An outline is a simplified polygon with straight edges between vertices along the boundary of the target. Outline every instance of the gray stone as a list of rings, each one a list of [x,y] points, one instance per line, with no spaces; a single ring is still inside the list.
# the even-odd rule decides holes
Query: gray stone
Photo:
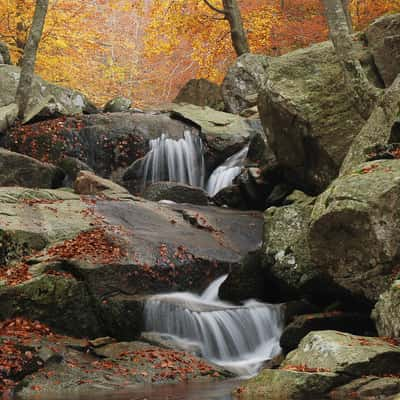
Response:
[[[5,64],[12,65],[11,59],[10,55],[9,50],[6,44],[2,42],[0,42],[0,64]]]
[[[244,54],[237,59],[234,64],[230,67],[222,85],[222,93],[226,110],[229,112],[237,114],[241,113],[257,104],[258,93],[263,85],[268,69],[269,58],[261,55],[248,54]]]
[[[221,93],[221,89],[219,85],[205,79],[201,78],[202,79],[191,79],[182,87],[174,101],[176,103],[186,103],[200,106],[204,107],[205,106],[212,108],[219,111],[223,111],[224,106]]]
[[[124,97],[117,97],[107,102],[107,103],[104,107],[104,111],[105,113],[124,112],[128,111],[131,107],[132,106],[132,102],[131,100]]]

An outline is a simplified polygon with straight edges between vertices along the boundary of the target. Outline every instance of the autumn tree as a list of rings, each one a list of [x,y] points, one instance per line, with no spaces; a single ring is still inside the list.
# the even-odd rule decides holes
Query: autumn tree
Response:
[[[247,34],[244,27],[241,12],[237,0],[222,0],[223,5],[222,9],[215,6],[208,0],[203,1],[214,11],[218,13],[223,15],[225,19],[229,22],[230,28],[230,33],[233,46],[238,57],[242,55],[242,54],[249,53],[250,49],[248,41]]]
[[[21,120],[24,118],[26,112],[29,99],[31,92],[31,88],[33,79],[37,52],[42,35],[44,26],[49,3],[49,0],[37,0],[36,3],[35,11],[26,45],[25,44],[24,52],[21,64],[21,69],[20,78],[16,94],[16,102],[19,109],[19,113],[18,115]]]

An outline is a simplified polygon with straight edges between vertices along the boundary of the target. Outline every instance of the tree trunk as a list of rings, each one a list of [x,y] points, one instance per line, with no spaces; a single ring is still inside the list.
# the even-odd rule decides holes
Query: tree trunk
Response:
[[[49,0],[37,0],[31,28],[29,34],[27,42],[25,47],[21,65],[21,73],[16,95],[16,99],[19,109],[19,117],[22,121],[24,117],[29,99],[34,73],[37,52],[43,31],[46,16],[48,8]]]
[[[247,34],[244,28],[241,14],[240,9],[238,5],[237,0],[223,0],[224,9],[226,13],[226,17],[229,23],[230,27],[232,43],[235,50],[237,57],[250,52],[250,48],[248,42]]]
[[[26,44],[27,28],[24,19],[24,15],[26,12],[26,7],[25,0],[15,0],[15,15],[16,27],[15,25],[16,30],[15,41],[20,57],[18,64],[22,59],[23,52]]]
[[[341,64],[344,74],[348,91],[354,97],[355,105],[360,114],[367,120],[372,111],[379,95],[378,89],[371,85],[363,69],[359,60],[354,53],[353,45],[342,1],[347,0],[323,0],[324,4],[330,32],[330,37],[335,48],[336,53]]]
[[[250,49],[248,41],[247,34],[244,28],[243,22],[239,6],[237,0],[223,0],[223,9],[220,9],[212,4],[210,0],[203,0],[212,10],[224,15],[229,22],[232,44],[238,57],[242,55],[242,54],[249,53]]]
[[[354,168],[365,160],[364,150],[377,144],[384,144],[389,142],[393,127],[400,115],[400,73],[395,80],[382,97],[378,101],[370,117],[354,140],[344,161],[341,169],[340,174],[350,173]]]
[[[349,6],[350,0],[341,0],[342,2],[342,6],[345,14],[348,27],[349,31],[349,33],[353,33],[353,28],[352,19]]]

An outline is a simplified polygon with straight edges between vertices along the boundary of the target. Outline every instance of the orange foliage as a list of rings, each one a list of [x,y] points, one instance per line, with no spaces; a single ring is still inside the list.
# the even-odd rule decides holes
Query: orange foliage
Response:
[[[50,0],[50,7],[37,64],[37,72],[50,81],[81,90],[100,105],[115,95],[123,95],[133,99],[136,106],[146,105],[168,101],[175,96],[179,88],[190,78],[203,77],[220,82],[235,56],[230,42],[229,25],[204,4],[203,0],[96,0],[90,2],[70,0]],[[277,55],[327,39],[328,32],[320,0],[249,0],[239,1],[252,52]],[[34,0],[10,0],[0,2],[0,39],[10,44],[13,60],[17,62],[22,53],[21,44],[25,41],[33,10]],[[351,11],[355,29],[363,29],[371,20],[385,13],[400,11],[400,0],[351,0]],[[221,8],[221,0],[213,0],[213,4]]]

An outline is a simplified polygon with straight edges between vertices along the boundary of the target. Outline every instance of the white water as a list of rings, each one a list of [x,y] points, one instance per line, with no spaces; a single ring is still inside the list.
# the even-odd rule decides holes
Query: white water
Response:
[[[280,353],[279,339],[282,329],[280,307],[251,300],[239,307],[218,300],[218,289],[227,276],[225,275],[212,283],[206,291],[200,296],[189,293],[178,293],[154,296],[145,303],[145,322],[146,330],[170,335],[170,339],[176,342],[179,347],[199,348],[202,356],[212,362],[241,376],[251,376],[257,373],[265,361]]]
[[[232,185],[234,179],[240,174],[248,153],[248,145],[241,150],[237,153],[228,158],[224,163],[215,169],[209,178],[206,189],[210,196],[210,197],[214,197],[218,192],[224,188]]]
[[[149,183],[153,183],[161,181],[172,181],[199,187],[204,187],[211,197],[215,196],[219,191],[228,186],[232,185],[233,181],[240,173],[248,152],[248,147],[244,148],[237,153],[228,158],[224,163],[215,169],[208,180],[207,184],[205,184],[205,166],[203,145],[201,139],[197,136],[191,134],[190,131],[185,131],[183,139],[175,140],[170,138],[164,134],[160,137],[149,141],[150,149],[143,162],[143,183],[144,187]]]
[[[205,167],[202,140],[200,138],[190,133],[190,131],[184,131],[184,137],[178,140],[171,139],[164,134],[160,137],[156,139],[150,140],[150,149],[145,158],[143,168],[143,177],[144,185],[161,181],[171,181],[200,187],[204,187],[205,171]]]

